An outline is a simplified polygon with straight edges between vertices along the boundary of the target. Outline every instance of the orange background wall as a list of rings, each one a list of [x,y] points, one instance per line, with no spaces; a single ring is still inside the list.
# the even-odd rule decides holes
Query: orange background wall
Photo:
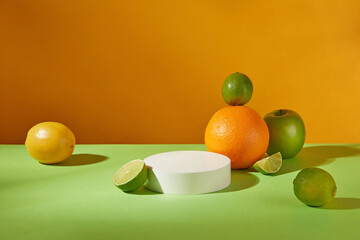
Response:
[[[132,0],[76,1],[8,1],[2,0],[0,7],[0,143],[23,143],[28,128],[41,121],[59,121],[69,126],[77,137],[77,143],[203,143],[203,133],[209,119],[215,111],[225,105],[221,96],[221,86],[227,75],[236,71],[246,73],[253,81],[254,93],[249,105],[263,115],[276,108],[289,108],[297,111],[304,119],[307,129],[307,142],[360,142],[360,1],[318,1],[309,0],[287,1],[219,1],[162,1]]]

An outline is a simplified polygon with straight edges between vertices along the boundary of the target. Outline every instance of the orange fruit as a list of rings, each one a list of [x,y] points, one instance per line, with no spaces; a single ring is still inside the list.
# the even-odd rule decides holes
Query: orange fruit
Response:
[[[222,154],[228,156],[231,160],[231,169],[241,169],[248,168],[263,157],[267,149],[269,142],[269,130],[264,120],[256,111],[249,107],[245,106],[229,106],[219,110],[213,115],[208,124],[205,133],[205,143],[208,151]]]

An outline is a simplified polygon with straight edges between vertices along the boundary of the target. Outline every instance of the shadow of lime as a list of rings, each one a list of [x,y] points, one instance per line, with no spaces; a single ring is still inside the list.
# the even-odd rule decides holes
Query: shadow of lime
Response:
[[[360,155],[359,145],[347,146],[329,145],[324,146],[316,146],[304,147],[298,155],[290,159],[284,159],[281,169],[277,173],[272,175],[273,176],[280,175],[300,170],[304,168],[319,166],[328,164],[334,161],[338,158],[350,157],[353,156]]]
[[[317,209],[334,210],[343,210],[360,209],[360,198],[334,198],[332,201],[322,206],[317,208]]]
[[[143,195],[158,195],[163,193],[156,192],[149,190],[143,186],[142,187],[135,191],[131,192],[127,192],[127,194]]]
[[[88,154],[74,154],[68,158],[64,161],[57,164],[52,165],[55,166],[76,166],[93,164],[101,162],[109,158],[107,157],[102,155]]]
[[[259,180],[260,179],[256,176],[243,170],[232,170],[231,173],[231,182],[229,186],[222,190],[216,192],[208,193],[209,194],[214,194],[230,192],[238,191],[246,189],[254,186],[258,184]],[[161,194],[163,193],[154,192],[149,190],[144,187],[142,187],[137,190],[133,192],[129,192],[128,194],[144,195],[152,195]],[[211,179],[208,180],[211,181]]]

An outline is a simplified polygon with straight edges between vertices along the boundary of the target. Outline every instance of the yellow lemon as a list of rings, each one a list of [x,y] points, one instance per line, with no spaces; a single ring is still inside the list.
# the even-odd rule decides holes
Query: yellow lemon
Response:
[[[56,122],[42,122],[34,126],[28,131],[27,136],[25,141],[25,145],[28,152],[32,157],[42,163],[47,164],[52,164],[60,162],[64,160],[70,156],[74,150],[75,144],[75,137],[71,130],[63,124]]]

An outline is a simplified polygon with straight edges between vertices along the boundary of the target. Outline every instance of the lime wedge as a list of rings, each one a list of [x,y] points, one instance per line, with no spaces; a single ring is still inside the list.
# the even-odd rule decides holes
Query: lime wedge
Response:
[[[131,192],[136,190],[142,186],[145,182],[147,178],[147,168],[143,160],[133,160],[127,163],[118,170],[113,179],[113,182],[115,186],[116,186],[125,192]]]
[[[282,164],[282,157],[280,152],[279,152],[260,160],[256,162],[253,166],[257,171],[262,173],[263,174],[270,174],[275,173],[281,168]]]

